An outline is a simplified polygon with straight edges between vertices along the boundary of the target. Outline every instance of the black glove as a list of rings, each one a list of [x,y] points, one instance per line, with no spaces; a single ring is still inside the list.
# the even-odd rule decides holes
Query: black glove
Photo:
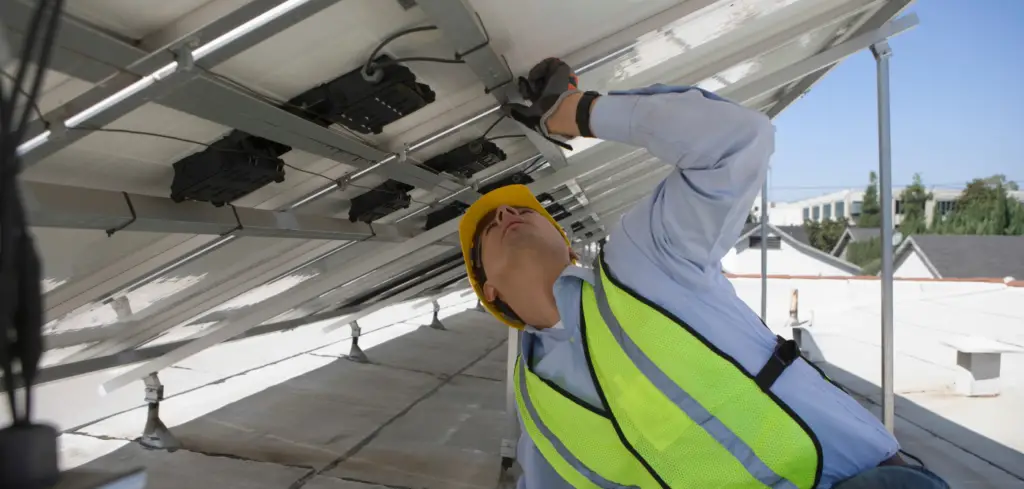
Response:
[[[568,92],[574,92],[578,90],[578,77],[567,64],[556,58],[548,58],[534,66],[530,71],[527,78],[519,77],[518,84],[519,91],[523,98],[532,103],[528,106],[516,103],[508,103],[503,106],[505,114],[541,134],[547,139],[563,147],[572,149],[564,143],[551,138],[544,126],[545,121],[558,101]]]

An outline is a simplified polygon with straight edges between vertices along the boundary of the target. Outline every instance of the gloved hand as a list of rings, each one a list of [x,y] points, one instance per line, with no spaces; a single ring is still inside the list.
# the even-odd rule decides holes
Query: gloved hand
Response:
[[[541,134],[551,141],[564,147],[569,147],[560,141],[552,139],[546,128],[546,121],[552,114],[562,98],[578,91],[578,77],[567,64],[556,58],[548,58],[535,65],[530,71],[527,78],[520,77],[518,81],[519,91],[523,98],[529,101],[532,105],[527,105],[516,103],[508,103],[503,106],[505,113],[516,120]]]

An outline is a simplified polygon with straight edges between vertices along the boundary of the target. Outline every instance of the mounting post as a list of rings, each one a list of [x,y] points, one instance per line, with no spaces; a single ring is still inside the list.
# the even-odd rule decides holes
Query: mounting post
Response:
[[[142,436],[139,440],[140,445],[150,450],[165,450],[172,452],[182,447],[180,442],[170,431],[160,418],[159,413],[160,402],[164,399],[164,388],[156,373],[152,373],[143,379],[145,387],[145,400],[148,405],[147,419]]]
[[[439,318],[440,306],[436,298],[432,301],[433,307],[433,317],[431,325],[430,323],[430,328],[437,330],[443,331],[447,330],[444,325]]]
[[[880,197],[881,217],[881,243],[882,247],[881,268],[881,309],[882,383],[882,417],[884,425],[890,432],[894,432],[894,373],[893,369],[894,355],[893,337],[894,333],[893,316],[893,226],[892,199],[891,160],[890,92],[889,87],[889,62],[892,52],[887,42],[884,40],[870,47],[876,61],[877,80],[879,174],[878,184]]]
[[[351,334],[351,346],[349,354],[346,358],[351,361],[359,363],[370,363],[368,358],[361,348],[360,348],[358,343],[361,333],[361,329],[357,321],[353,321],[350,325],[352,333]]]
[[[768,180],[766,175],[761,191],[760,208],[760,223],[759,230],[760,234],[761,280],[761,304],[760,313],[762,322],[767,323],[767,287],[768,255],[767,251],[768,233],[768,213],[767,209],[768,205]]]
[[[502,458],[501,466],[503,474],[511,468],[516,457],[517,444],[519,436],[519,427],[514,384],[514,373],[520,345],[521,332],[513,328],[508,328],[507,350],[506,389],[506,422],[504,427],[500,451]]]
[[[482,302],[478,299],[475,309],[476,311],[485,313],[489,312],[483,307]]]

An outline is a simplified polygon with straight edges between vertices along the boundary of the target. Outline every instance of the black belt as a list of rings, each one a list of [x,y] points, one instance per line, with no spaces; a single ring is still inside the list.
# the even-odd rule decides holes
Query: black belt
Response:
[[[790,366],[796,359],[800,357],[799,348],[794,340],[787,340],[777,335],[777,342],[772,355],[761,369],[756,375],[754,379],[760,388],[764,390],[769,390],[777,379],[779,378],[786,368]]]

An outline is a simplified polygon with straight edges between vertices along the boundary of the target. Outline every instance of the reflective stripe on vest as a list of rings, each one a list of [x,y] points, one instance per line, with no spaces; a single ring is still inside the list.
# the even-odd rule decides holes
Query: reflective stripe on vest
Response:
[[[552,467],[566,482],[577,488],[590,488],[611,489],[627,487],[657,487],[641,464],[619,443],[610,420],[604,415],[583,405],[581,401],[576,401],[553,388],[526,367],[527,362],[520,357],[517,361],[514,380],[517,405],[524,429],[531,438],[537,448]],[[601,474],[592,468],[600,468]]]
[[[806,424],[767,388],[763,390],[749,373],[684,323],[620,285],[601,257],[597,287],[583,283],[581,325],[585,350],[600,398],[609,409],[618,435],[663,487],[808,489],[815,486],[820,476],[820,445]]]

